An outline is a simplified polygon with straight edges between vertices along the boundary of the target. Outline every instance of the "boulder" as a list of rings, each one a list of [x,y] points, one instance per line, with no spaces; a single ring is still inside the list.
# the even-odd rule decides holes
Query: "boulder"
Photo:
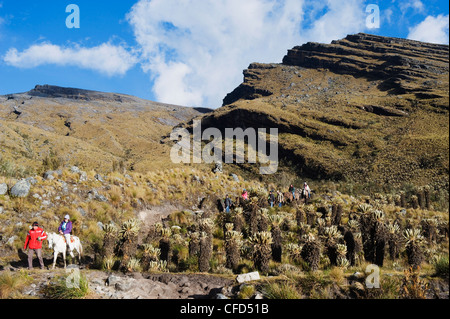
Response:
[[[122,279],[122,278],[116,275],[112,274],[111,275],[110,274],[106,280],[105,284],[108,286],[115,286],[115,284],[120,282]]]
[[[253,273],[242,274],[237,276],[236,281],[240,284],[247,282],[253,281],[257,281],[260,280],[260,276],[258,272],[251,272]]]
[[[31,185],[27,180],[23,179],[22,179],[13,186],[10,191],[11,196],[20,198],[27,197],[30,191],[31,187]]]
[[[4,195],[7,194],[8,190],[8,188],[7,184],[3,183],[1,184],[0,185],[0,195]]]

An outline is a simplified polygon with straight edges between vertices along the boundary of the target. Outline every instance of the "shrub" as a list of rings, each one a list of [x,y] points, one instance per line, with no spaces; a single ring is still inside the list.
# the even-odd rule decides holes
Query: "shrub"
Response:
[[[79,281],[78,285],[73,284],[72,286],[67,284],[68,277],[63,276],[58,278],[53,282],[51,282],[42,289],[42,292],[47,299],[85,299],[89,292],[88,282],[86,278],[83,274],[80,274]]]
[[[426,299],[426,293],[429,288],[427,283],[420,279],[420,266],[415,270],[413,266],[409,268],[411,269],[405,270],[405,276],[401,288],[401,297],[405,299]]]
[[[12,273],[9,271],[5,271],[0,276],[0,299],[6,299],[11,298],[20,297],[20,290],[26,286],[31,280],[27,273],[21,271],[17,273]]]
[[[262,287],[262,291],[264,296],[269,299],[285,300],[294,299],[302,299],[302,295],[300,289],[301,288],[296,287],[293,283],[285,281],[279,283],[277,282],[273,283],[269,283]]]
[[[440,256],[434,260],[433,264],[436,276],[446,279],[449,279],[449,257],[447,256]]]

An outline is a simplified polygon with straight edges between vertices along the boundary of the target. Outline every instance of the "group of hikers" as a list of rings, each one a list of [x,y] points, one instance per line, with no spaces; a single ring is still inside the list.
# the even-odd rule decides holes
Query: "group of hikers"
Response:
[[[42,254],[42,245],[44,240],[47,239],[47,235],[43,228],[41,228],[38,222],[34,222],[27,234],[24,246],[24,251],[28,250],[28,269],[33,270],[33,258],[36,253],[41,269],[44,269],[44,264]],[[73,225],[69,215],[65,215],[63,220],[58,227],[58,233],[65,238],[65,242],[70,250],[71,236]],[[277,189],[275,197],[275,191],[271,190],[268,197],[268,202],[272,208],[277,202],[279,207],[282,207],[285,202],[285,195]],[[224,202],[225,210],[229,214],[233,203],[228,194],[227,194]],[[306,194],[307,198],[311,198],[311,191],[307,183],[305,181],[303,189],[303,194]],[[294,200],[298,200],[295,187],[290,184],[289,191]],[[241,198],[244,202],[249,200],[249,193],[245,188],[241,194]]]
[[[286,201],[285,196],[281,191],[277,190],[275,196],[275,191],[271,190],[268,197],[268,201],[272,209],[276,203],[278,203],[278,207],[282,207]],[[229,195],[226,195],[224,202],[225,213],[229,213],[233,204],[233,203]],[[301,194],[305,194],[305,198],[310,199],[311,197],[311,190],[306,181]],[[291,184],[288,191],[292,196],[293,200],[298,200],[296,193],[296,188]],[[245,202],[249,200],[249,196],[248,192],[245,188],[241,195],[241,199]]]
[[[24,251],[28,250],[28,269],[33,270],[33,257],[35,253],[39,261],[40,267],[42,269],[44,269],[44,264],[42,256],[42,245],[43,241],[47,238],[47,234],[40,226],[38,222],[33,222],[31,229],[27,233],[24,246]],[[58,228],[58,233],[65,238],[66,244],[70,250],[70,238],[72,231],[73,225],[69,215],[66,215],[63,220],[60,224]]]

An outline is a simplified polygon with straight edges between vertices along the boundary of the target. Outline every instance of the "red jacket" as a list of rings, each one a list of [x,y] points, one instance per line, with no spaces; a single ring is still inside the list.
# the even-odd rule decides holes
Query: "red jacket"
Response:
[[[25,240],[24,250],[27,249],[27,245],[29,249],[42,249],[42,243],[47,237],[47,236],[43,229],[42,229],[38,227],[35,231],[33,227],[27,234],[26,241]],[[41,241],[38,241],[39,236],[41,239]]]

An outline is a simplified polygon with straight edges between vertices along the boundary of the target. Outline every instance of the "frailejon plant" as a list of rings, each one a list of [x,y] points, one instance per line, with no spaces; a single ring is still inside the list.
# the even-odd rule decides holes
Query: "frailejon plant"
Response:
[[[301,252],[301,256],[303,260],[307,263],[311,271],[314,271],[319,269],[320,258],[321,252],[321,247],[320,243],[312,233],[309,234],[304,236],[303,240],[304,240],[305,244],[304,244]]]
[[[200,238],[200,250],[198,262],[199,270],[201,272],[208,272],[210,269],[210,262],[212,255],[213,248],[212,239],[212,235],[209,234],[205,232],[202,232]]]
[[[266,232],[268,229],[269,224],[268,217],[268,210],[265,208],[261,208],[263,209],[258,210],[258,231],[261,232]]]
[[[346,244],[347,249],[346,258],[349,262],[351,266],[354,266],[356,262],[356,252],[355,247],[356,245],[354,233],[350,227],[349,228],[345,233],[344,236],[344,240]]]
[[[116,245],[117,239],[118,229],[114,224],[110,223],[111,224],[108,224],[103,227],[104,235],[103,241],[102,256],[103,258],[107,258],[113,256]]]
[[[430,218],[422,220],[421,224],[423,232],[423,236],[427,239],[428,243],[432,244],[436,242],[437,241],[438,233],[438,228],[437,230],[438,225],[438,221],[434,218]]]
[[[392,223],[394,224],[388,224],[387,227],[387,232],[389,251],[390,259],[395,260],[399,258],[401,244],[400,231],[400,226],[396,223]]]
[[[190,234],[189,249],[189,255],[191,258],[194,257],[198,257],[198,255],[200,251],[200,233],[198,232],[194,232]]]
[[[263,273],[267,273],[269,270],[269,264],[271,257],[271,245],[273,241],[271,233],[267,232],[258,232],[249,238],[250,243],[253,245],[253,258],[254,264],[257,269]]]
[[[418,269],[421,265],[424,259],[423,244],[424,238],[421,234],[420,229],[406,229],[403,235],[406,241],[406,252],[408,260],[408,264],[414,268],[412,269]]]
[[[386,228],[384,221],[385,213],[379,210],[373,211],[373,224],[374,222],[373,230],[374,234],[373,238],[374,238],[375,253],[375,257],[374,261],[377,266],[382,267],[384,263],[385,249],[387,237],[387,233]]]
[[[338,265],[337,264],[337,259],[338,255],[337,251],[339,240],[343,237],[341,233],[339,232],[338,227],[334,225],[330,227],[325,227],[323,233],[321,237],[324,241],[324,245],[326,254],[328,257],[332,266]]]
[[[302,207],[298,207],[296,211],[296,216],[297,226],[300,226],[301,223],[305,223],[306,221],[305,213]]]
[[[171,238],[172,232],[170,228],[164,228],[162,229],[161,230],[161,238],[159,243],[160,255],[160,260],[166,261],[168,263],[170,262],[172,250],[170,236]]]
[[[300,245],[293,243],[288,243],[286,246],[286,250],[290,260],[293,262],[298,262],[301,256],[302,245],[301,247]]]
[[[159,261],[159,260],[161,254],[161,250],[159,248],[155,248],[153,245],[149,244],[143,244],[142,247],[143,256],[142,257],[142,268],[147,272],[150,268],[150,263],[155,261]]]
[[[272,225],[271,232],[273,240],[272,247],[272,259],[277,262],[281,262],[282,260],[282,241],[283,241],[282,237],[282,233],[280,229],[280,225],[283,221],[283,220],[282,216],[278,215],[271,215],[269,219]]]
[[[317,218],[316,213],[313,205],[307,205],[309,206],[305,206],[305,210],[306,214],[307,224],[314,227],[316,216]]]
[[[240,232],[234,231],[231,229],[225,233],[225,241],[226,263],[226,267],[233,270],[236,270],[240,260],[240,254],[242,243],[242,235]],[[230,225],[233,226],[233,224]]]
[[[137,237],[140,228],[140,224],[139,220],[135,219],[130,219],[122,224],[119,232],[120,240],[120,249],[122,256],[122,262],[121,266],[126,267],[128,262],[130,258],[134,256],[137,250],[137,244],[138,246]]]
[[[140,261],[139,259],[132,257],[134,258],[130,258],[128,262],[126,267],[128,272],[139,272],[141,270],[141,266]]]
[[[245,222],[243,216],[243,208],[241,207],[237,207],[239,208],[235,208],[233,219],[234,226],[234,230],[238,232],[242,232]]]

